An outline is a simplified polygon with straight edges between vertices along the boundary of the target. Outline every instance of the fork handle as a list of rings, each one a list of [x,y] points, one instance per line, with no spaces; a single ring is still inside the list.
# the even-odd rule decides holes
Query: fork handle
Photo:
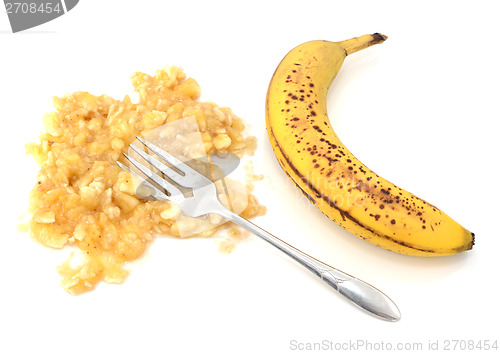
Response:
[[[216,212],[218,214],[258,236],[274,246],[292,258],[305,267],[346,298],[359,307],[379,318],[390,321],[398,321],[400,318],[400,313],[398,308],[390,298],[382,292],[369,284],[324,263],[306,254],[278,238],[242,217],[221,205]]]

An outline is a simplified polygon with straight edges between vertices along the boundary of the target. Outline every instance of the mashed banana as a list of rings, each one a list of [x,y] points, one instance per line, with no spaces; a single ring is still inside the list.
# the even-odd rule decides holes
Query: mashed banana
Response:
[[[237,155],[252,154],[256,147],[256,138],[243,136],[244,125],[241,119],[235,116],[229,108],[220,107],[213,103],[199,102],[200,88],[195,80],[187,77],[179,67],[165,67],[152,76],[142,73],[135,73],[130,79],[139,96],[138,103],[133,103],[127,95],[121,102],[105,95],[95,96],[85,92],[79,92],[52,100],[57,111],[46,114],[43,119],[46,132],[40,136],[40,143],[27,144],[27,152],[33,155],[41,167],[36,184],[30,195],[30,214],[29,229],[32,236],[43,244],[54,248],[75,245],[84,253],[83,263],[73,265],[71,258],[57,269],[62,277],[62,285],[70,294],[78,294],[90,290],[101,280],[110,283],[122,283],[128,274],[122,265],[140,257],[157,234],[179,236],[179,229],[175,218],[179,213],[178,207],[167,202],[157,201],[145,201],[136,197],[134,185],[129,173],[121,170],[115,161],[125,162],[122,155],[137,135],[141,136],[158,127],[185,117],[195,116],[206,153],[219,152],[229,152]],[[252,194],[247,193],[248,203],[241,215],[248,218],[263,214],[265,210]],[[224,226],[218,226],[202,233],[201,236],[209,236]],[[246,184],[250,192],[252,188],[251,182]]]

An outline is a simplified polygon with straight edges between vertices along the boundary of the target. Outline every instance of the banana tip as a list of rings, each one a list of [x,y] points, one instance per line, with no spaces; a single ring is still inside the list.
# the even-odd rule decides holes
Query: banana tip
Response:
[[[386,40],[387,40],[388,36],[378,33],[374,33],[373,36],[375,40],[380,43]]]

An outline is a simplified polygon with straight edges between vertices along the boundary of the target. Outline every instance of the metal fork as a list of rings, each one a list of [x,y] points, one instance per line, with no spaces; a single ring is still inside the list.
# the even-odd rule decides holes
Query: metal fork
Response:
[[[253,233],[274,246],[301,264],[342,295],[360,308],[383,320],[396,321],[400,319],[399,309],[391,299],[373,286],[326,264],[304,253],[264,230],[230,210],[221,204],[217,197],[216,188],[212,181],[165,151],[140,137],[136,137],[138,141],[170,166],[153,157],[141,149],[133,145],[129,145],[142,159],[159,171],[171,181],[157,174],[137,160],[126,154],[123,155],[140,171],[148,178],[146,180],[138,173],[119,162],[117,162],[122,169],[129,171],[138,177],[143,185],[150,189],[153,198],[159,200],[167,200],[179,205],[184,214],[191,217],[197,217],[211,213],[215,213]],[[192,196],[186,197],[176,184],[192,190]]]

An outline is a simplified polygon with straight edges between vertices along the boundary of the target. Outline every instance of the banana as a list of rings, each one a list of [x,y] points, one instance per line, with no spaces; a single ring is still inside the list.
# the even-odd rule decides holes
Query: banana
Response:
[[[329,87],[348,55],[386,40],[386,36],[376,33],[338,42],[316,40],[304,43],[291,50],[279,64],[269,84],[266,99],[266,122],[268,134],[273,150],[282,169],[308,199],[326,216],[351,233],[375,245],[401,254],[419,256],[439,256],[455,254],[472,249],[474,242],[474,234],[464,228],[435,206],[386,180],[368,168],[354,156],[342,143],[332,128],[327,113],[326,98]]]

